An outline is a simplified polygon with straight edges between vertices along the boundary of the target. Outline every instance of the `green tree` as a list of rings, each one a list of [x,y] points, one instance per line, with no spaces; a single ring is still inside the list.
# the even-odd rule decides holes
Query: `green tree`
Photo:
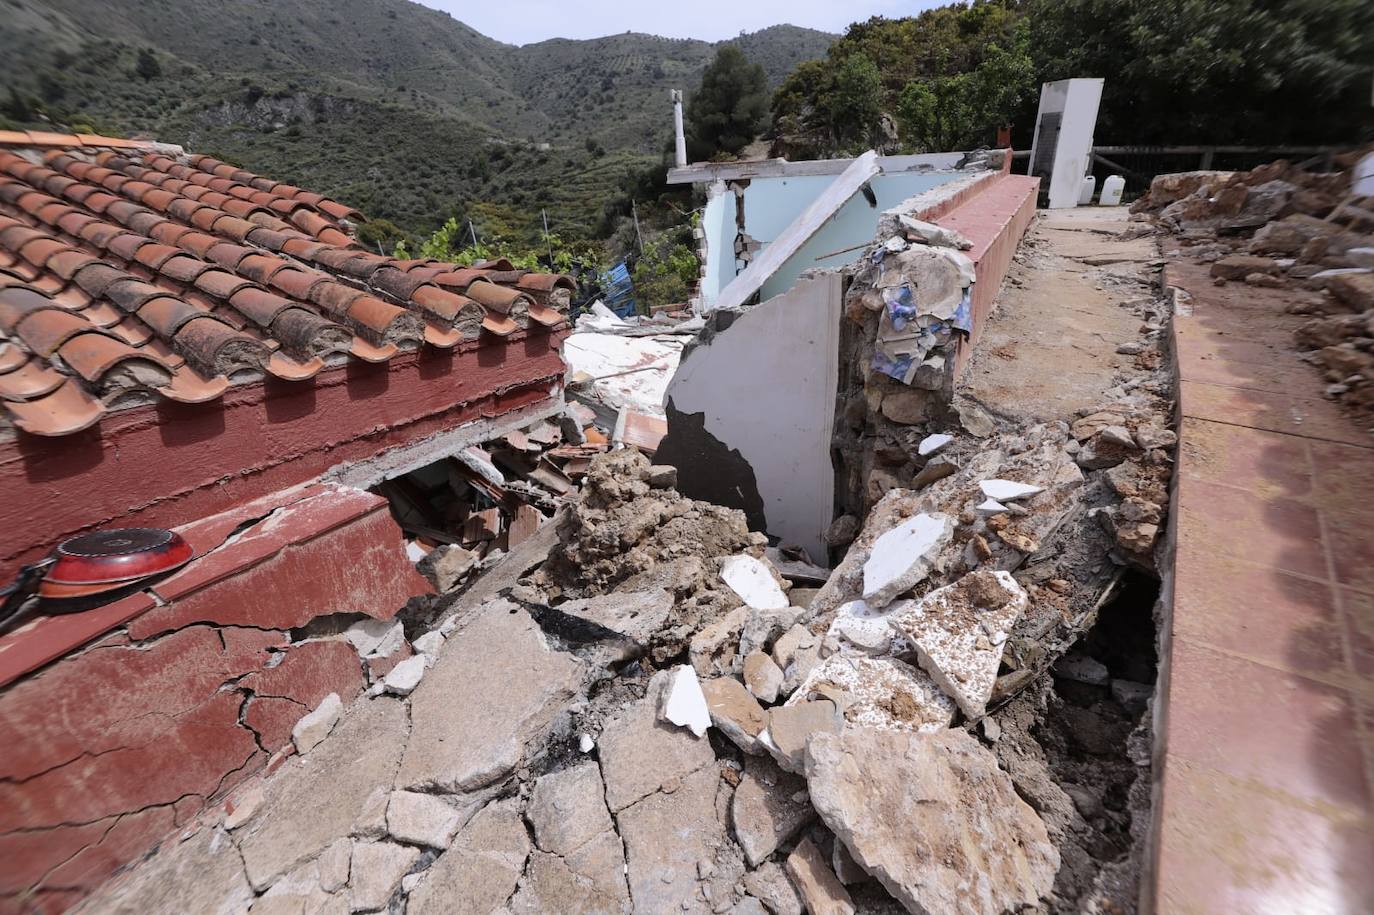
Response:
[[[33,100],[25,94],[19,92],[15,87],[10,86],[9,95],[2,110],[4,115],[13,121],[21,123],[32,121],[35,113]]]
[[[883,106],[881,77],[877,66],[866,54],[856,53],[846,58],[836,73],[833,93],[828,98],[824,109],[832,137],[839,147],[844,148],[854,145],[870,146],[878,128]]]
[[[764,125],[768,108],[768,99],[765,74],[761,65],[749,63],[738,47],[728,43],[719,48],[714,59],[703,74],[701,84],[690,100],[687,109],[687,139],[689,156],[695,160],[707,159],[720,153],[736,154],[752,141]]]
[[[1374,136],[1374,119],[1369,102],[1374,43],[1374,3],[1362,0],[1031,0],[1029,11],[1033,53],[1040,80],[1084,76],[1105,77],[1097,136],[1111,143],[1210,143],[1349,142]]]
[[[147,47],[139,49],[137,56],[135,67],[136,74],[146,81],[160,76],[162,72],[161,67],[153,51]]]

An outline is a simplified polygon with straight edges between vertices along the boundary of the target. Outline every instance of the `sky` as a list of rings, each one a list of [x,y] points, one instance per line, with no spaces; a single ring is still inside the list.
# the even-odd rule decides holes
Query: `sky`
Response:
[[[742,31],[752,32],[773,25],[784,23],[838,33],[851,23],[875,16],[902,17],[942,4],[950,0],[687,0],[639,0],[633,3],[600,0],[418,0],[425,5],[445,11],[485,35],[510,44],[525,44],[558,37],[583,39],[633,31],[678,38],[693,38],[716,41],[737,36]]]

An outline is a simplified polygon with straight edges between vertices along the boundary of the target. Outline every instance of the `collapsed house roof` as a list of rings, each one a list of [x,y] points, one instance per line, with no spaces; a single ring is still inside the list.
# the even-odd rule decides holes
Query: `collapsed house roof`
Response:
[[[477,340],[560,326],[573,285],[568,277],[517,270],[505,259],[464,266],[433,260],[402,260],[365,251],[349,232],[363,214],[330,198],[165,144],[89,136],[0,131],[0,393],[5,417],[25,432],[48,436],[68,435],[93,425],[109,410],[161,399],[193,404],[218,399],[232,384],[272,377],[288,383],[309,380],[327,366],[354,360],[379,362],[422,346],[451,349]]]

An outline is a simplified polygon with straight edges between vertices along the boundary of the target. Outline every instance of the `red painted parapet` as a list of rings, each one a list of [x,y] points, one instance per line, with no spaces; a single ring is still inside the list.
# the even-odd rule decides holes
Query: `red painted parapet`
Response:
[[[55,439],[15,432],[0,442],[0,576],[11,577],[21,563],[36,559],[62,539],[96,527],[145,526],[172,527],[312,479],[339,463],[371,457],[379,452],[479,418],[495,416],[544,400],[555,392],[565,369],[558,349],[567,331],[514,334],[499,345],[474,343],[447,350],[429,347],[376,364],[355,361],[321,372],[308,382],[267,381],[233,388],[216,403],[174,404],[166,401],[109,414],[97,427]]]
[[[338,636],[292,642],[290,630],[330,614],[360,614],[388,620],[410,597],[430,590],[404,555],[402,537],[383,499],[370,493],[327,484],[311,484],[265,498],[181,529],[200,557],[144,593],[90,613],[36,619],[0,641],[0,747],[0,897],[0,911],[62,911],[265,764],[271,755],[288,747],[293,724],[332,692],[348,703],[366,684],[363,661],[350,643]]]

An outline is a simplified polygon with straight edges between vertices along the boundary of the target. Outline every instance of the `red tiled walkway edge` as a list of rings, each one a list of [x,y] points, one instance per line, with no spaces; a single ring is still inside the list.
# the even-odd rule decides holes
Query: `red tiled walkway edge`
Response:
[[[1181,421],[1171,537],[1171,608],[1162,631],[1161,700],[1157,709],[1153,865],[1144,890],[1159,913],[1374,912],[1374,524],[1374,437],[1320,395],[1321,377],[1298,358],[1291,331],[1306,319],[1285,314],[1286,293],[1235,284],[1213,287],[1206,265],[1173,264],[1165,269],[1165,283],[1182,291],[1172,331]]]

